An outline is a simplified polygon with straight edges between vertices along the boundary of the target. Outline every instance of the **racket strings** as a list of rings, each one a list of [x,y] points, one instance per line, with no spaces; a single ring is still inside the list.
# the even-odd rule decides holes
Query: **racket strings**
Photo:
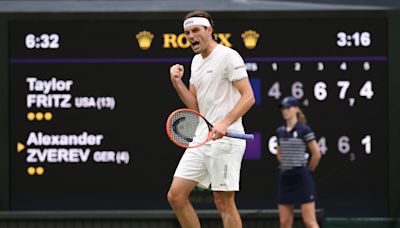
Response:
[[[176,143],[186,146],[192,145],[201,142],[205,142],[206,138],[202,139],[195,135],[198,129],[199,124],[204,120],[194,113],[190,112],[177,112],[172,118],[169,126],[172,138]],[[195,137],[197,137],[196,139],[195,141]]]

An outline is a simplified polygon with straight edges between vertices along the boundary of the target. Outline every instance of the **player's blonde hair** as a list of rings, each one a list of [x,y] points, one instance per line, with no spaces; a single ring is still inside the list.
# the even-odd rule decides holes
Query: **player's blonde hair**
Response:
[[[306,124],[307,120],[305,115],[301,109],[302,108],[298,107],[298,111],[296,115],[297,116],[297,120],[301,123]]]

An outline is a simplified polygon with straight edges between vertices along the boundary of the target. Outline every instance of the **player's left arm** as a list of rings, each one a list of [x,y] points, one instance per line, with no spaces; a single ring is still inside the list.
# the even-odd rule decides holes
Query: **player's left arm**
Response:
[[[308,166],[309,170],[314,171],[315,171],[318,165],[321,158],[321,153],[317,143],[315,139],[311,140],[312,141],[307,142],[308,147],[311,153],[311,158],[310,158]]]
[[[232,82],[234,87],[238,90],[241,95],[241,97],[238,101],[234,107],[223,119],[219,121],[214,124],[213,132],[214,136],[213,138],[216,139],[223,137],[226,133],[229,126],[239,118],[243,116],[252,106],[255,102],[254,94],[248,77]]]

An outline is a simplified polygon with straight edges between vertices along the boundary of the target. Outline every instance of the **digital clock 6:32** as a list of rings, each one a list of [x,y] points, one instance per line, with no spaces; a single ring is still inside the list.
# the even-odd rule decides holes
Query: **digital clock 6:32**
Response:
[[[25,36],[25,47],[29,49],[58,49],[60,45],[59,44],[59,35],[54,33],[52,34],[46,34],[46,33],[35,36],[37,35],[30,33]]]

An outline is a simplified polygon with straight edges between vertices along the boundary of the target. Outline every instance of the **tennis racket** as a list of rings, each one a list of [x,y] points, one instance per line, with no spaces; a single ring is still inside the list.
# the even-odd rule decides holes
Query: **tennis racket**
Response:
[[[170,114],[167,120],[166,125],[166,130],[168,135],[172,142],[181,147],[186,148],[192,148],[201,146],[208,142],[212,137],[212,131],[213,125],[202,115],[196,111],[189,109],[178,109]],[[227,132],[225,136],[233,138],[248,140],[253,140],[254,136],[251,134],[243,134],[239,133]]]

